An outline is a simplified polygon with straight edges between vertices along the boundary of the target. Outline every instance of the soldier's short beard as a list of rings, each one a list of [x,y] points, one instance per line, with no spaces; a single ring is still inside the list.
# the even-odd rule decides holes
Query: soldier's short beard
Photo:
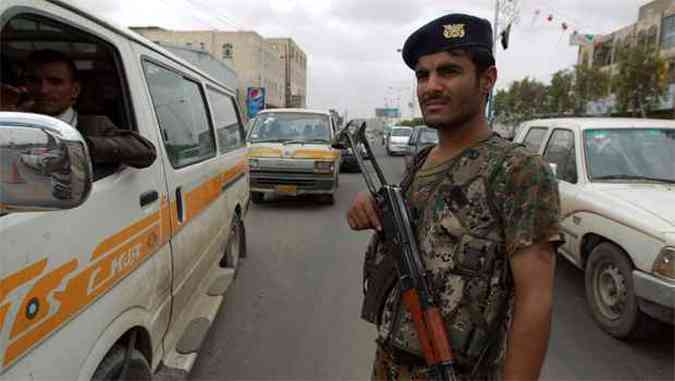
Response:
[[[477,114],[483,112],[483,106],[485,100],[482,96],[483,94],[480,90],[480,86],[476,86],[476,92],[470,96],[464,98],[460,106],[462,112],[449,120],[439,121],[435,121],[424,119],[426,125],[432,128],[440,130],[441,129],[454,129],[463,127],[467,122],[475,118]],[[475,99],[480,96],[480,101]]]

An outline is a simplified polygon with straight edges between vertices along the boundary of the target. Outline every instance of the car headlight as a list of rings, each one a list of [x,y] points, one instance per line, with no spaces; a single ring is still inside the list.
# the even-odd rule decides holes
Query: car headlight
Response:
[[[332,173],[334,170],[334,162],[332,161],[316,161],[314,171],[317,173]]]
[[[252,169],[256,169],[260,167],[260,164],[258,159],[251,158],[253,159],[249,159],[249,168]]]
[[[672,279],[675,279],[675,248],[671,247],[665,247],[658,256],[655,261],[653,267],[653,272],[658,275]]]

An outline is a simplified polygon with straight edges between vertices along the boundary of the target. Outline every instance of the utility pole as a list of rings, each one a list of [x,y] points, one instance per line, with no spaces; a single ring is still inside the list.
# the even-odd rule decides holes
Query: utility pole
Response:
[[[502,30],[500,30],[500,25],[505,25],[502,29],[506,30],[511,24],[519,22],[519,17],[520,11],[519,0],[495,0],[495,11],[493,25],[493,55],[496,61],[497,58],[498,44]],[[494,121],[494,98],[495,88],[493,85],[489,98],[488,106],[486,110],[486,115],[491,127]],[[503,23],[500,21],[504,20]]]

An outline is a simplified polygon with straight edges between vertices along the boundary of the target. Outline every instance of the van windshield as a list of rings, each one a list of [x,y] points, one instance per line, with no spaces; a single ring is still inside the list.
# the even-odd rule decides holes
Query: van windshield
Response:
[[[256,117],[251,133],[249,137],[249,142],[301,142],[328,143],[330,140],[330,129],[328,116],[319,114],[297,113],[266,113]]]

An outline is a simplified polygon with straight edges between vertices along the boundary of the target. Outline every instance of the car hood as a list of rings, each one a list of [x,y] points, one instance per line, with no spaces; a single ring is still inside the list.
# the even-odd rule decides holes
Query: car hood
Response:
[[[272,158],[295,159],[333,160],[337,158],[338,152],[326,144],[295,144],[269,143],[248,143],[248,158]]]
[[[626,207],[628,213],[636,218],[648,218],[652,220],[660,226],[662,231],[671,231],[675,232],[675,186],[658,184],[637,184],[633,185],[603,184],[593,186],[594,190],[608,198],[613,199],[618,205],[622,205]]]

